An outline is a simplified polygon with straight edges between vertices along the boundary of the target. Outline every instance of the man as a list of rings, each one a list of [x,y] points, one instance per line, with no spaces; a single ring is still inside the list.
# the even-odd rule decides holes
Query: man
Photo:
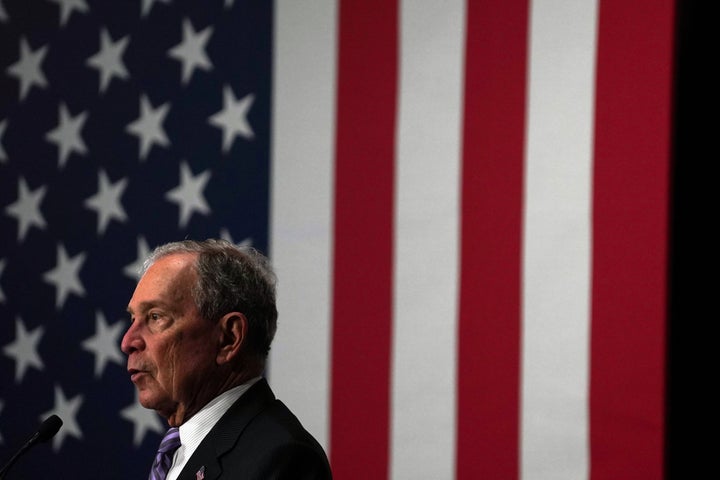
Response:
[[[161,444],[150,478],[164,480],[167,467],[167,480],[225,479],[229,478],[256,479],[330,479],[331,475],[327,458],[322,448],[283,403],[276,399],[262,374],[269,349],[276,330],[275,279],[267,259],[253,249],[237,247],[222,240],[188,241],[159,246],[145,262],[141,278],[128,305],[132,323],[122,340],[121,349],[128,357],[128,372],[138,391],[140,403],[165,417],[172,428]],[[166,445],[170,451],[161,453]]]

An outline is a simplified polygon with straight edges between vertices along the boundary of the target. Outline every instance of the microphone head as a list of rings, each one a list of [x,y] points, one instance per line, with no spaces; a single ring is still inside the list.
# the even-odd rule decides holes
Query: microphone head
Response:
[[[43,421],[38,430],[38,435],[36,440],[39,442],[45,442],[52,438],[59,430],[63,423],[63,421],[56,415],[52,415]]]

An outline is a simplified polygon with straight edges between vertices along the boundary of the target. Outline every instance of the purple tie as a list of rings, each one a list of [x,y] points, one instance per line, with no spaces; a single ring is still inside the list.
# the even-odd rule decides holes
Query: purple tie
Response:
[[[181,445],[179,431],[178,427],[172,427],[167,431],[160,444],[153,464],[151,470],[148,480],[165,480],[167,474],[170,468],[175,450]]]

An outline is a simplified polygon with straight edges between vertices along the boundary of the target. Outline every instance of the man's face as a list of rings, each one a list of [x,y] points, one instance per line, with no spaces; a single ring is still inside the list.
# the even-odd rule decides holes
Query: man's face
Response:
[[[121,348],[128,357],[128,371],[138,390],[140,403],[147,408],[154,409],[167,418],[171,425],[179,425],[203,406],[214,395],[208,391],[212,384],[213,373],[217,371],[216,356],[220,338],[217,327],[208,320],[202,318],[192,297],[191,289],[197,279],[193,264],[196,258],[195,254],[173,254],[157,260],[146,272],[140,280],[130,301],[128,307],[132,322],[122,341]]]

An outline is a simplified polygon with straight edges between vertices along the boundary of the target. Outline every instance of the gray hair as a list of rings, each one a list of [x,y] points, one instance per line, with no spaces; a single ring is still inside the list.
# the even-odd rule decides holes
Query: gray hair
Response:
[[[204,241],[186,240],[165,244],[156,248],[145,261],[141,271],[141,275],[158,259],[174,254],[189,253],[198,254],[195,265],[198,276],[197,282],[192,290],[194,300],[202,316],[213,322],[230,312],[239,312],[244,314],[248,321],[248,340],[249,352],[259,361],[260,365],[264,364],[277,328],[276,289],[276,278],[268,258],[252,247],[238,246],[224,240],[209,239]]]

